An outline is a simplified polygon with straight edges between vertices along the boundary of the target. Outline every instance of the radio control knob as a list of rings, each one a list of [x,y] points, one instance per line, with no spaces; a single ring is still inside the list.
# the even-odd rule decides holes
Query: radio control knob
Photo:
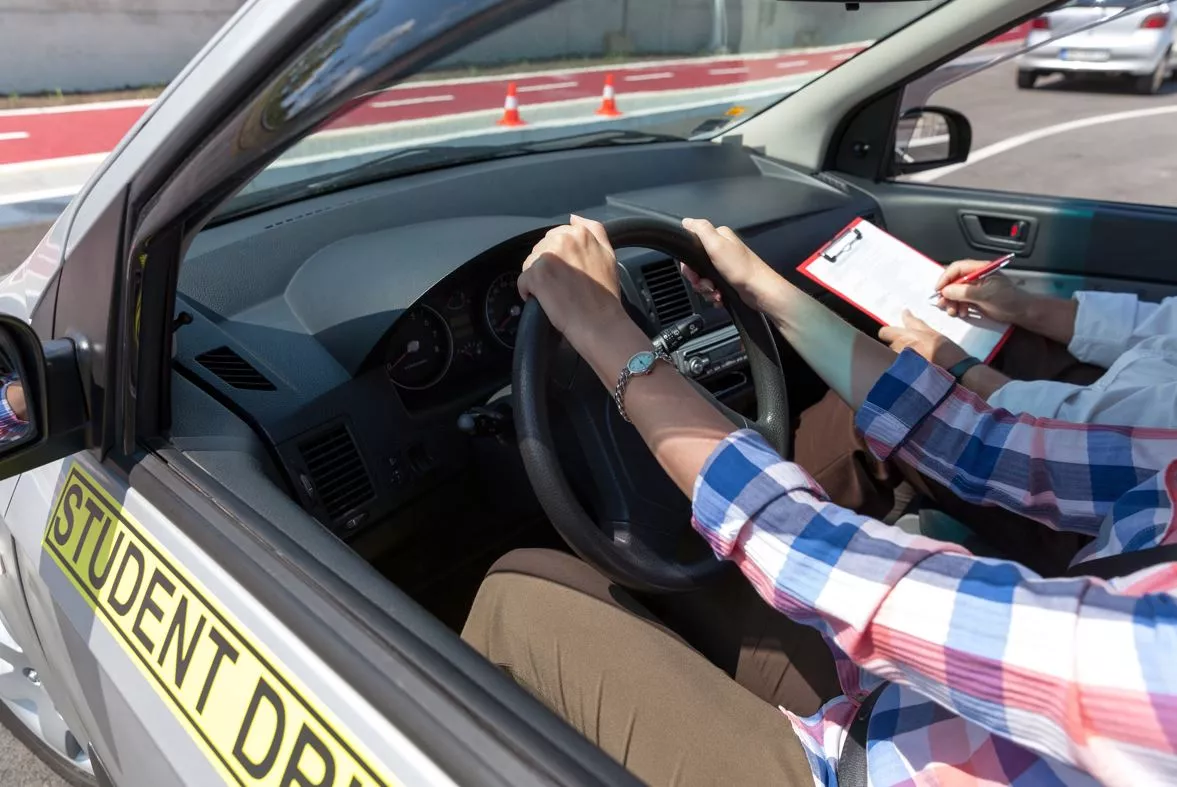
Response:
[[[699,376],[707,369],[708,363],[706,358],[699,356],[695,356],[688,360],[688,370],[692,376]]]

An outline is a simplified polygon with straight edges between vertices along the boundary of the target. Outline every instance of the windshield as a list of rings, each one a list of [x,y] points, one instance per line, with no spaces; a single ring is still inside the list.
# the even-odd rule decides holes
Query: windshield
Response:
[[[850,11],[844,3],[767,0],[564,0],[461,49],[410,80],[367,94],[360,104],[322,126],[276,160],[222,208],[222,213],[232,213],[410,172],[488,158],[575,147],[708,138],[761,111],[947,0],[865,3]]]

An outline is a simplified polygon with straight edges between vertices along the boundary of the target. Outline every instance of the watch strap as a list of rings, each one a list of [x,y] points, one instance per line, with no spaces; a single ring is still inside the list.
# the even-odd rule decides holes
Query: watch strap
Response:
[[[964,374],[974,367],[983,363],[981,360],[975,357],[970,356],[963,359],[946,370],[957,382],[961,382]]]

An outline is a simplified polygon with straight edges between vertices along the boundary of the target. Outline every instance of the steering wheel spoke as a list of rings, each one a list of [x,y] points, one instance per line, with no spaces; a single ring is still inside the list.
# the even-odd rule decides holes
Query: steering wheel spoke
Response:
[[[682,559],[679,547],[689,528],[690,504],[659,467],[635,428],[619,416],[609,393],[583,361],[570,367],[560,348],[562,340],[534,298],[526,304],[519,325],[513,368],[514,413],[521,454],[536,495],[554,527],[578,555],[620,585],[646,592],[691,591],[724,571],[724,566],[708,552],[699,559]],[[688,263],[695,271],[717,283],[746,349],[760,416],[754,421],[725,406],[699,385],[699,390],[737,426],[754,429],[787,456],[790,421],[784,377],[771,328],[763,316],[746,306],[719,276],[696,237],[678,225],[646,217],[615,220],[604,225],[615,248],[638,247],[653,249]],[[556,399],[573,420],[573,431],[586,462],[589,479],[577,476],[572,484],[553,438],[550,402]],[[595,512],[605,527],[590,517],[580,499],[591,486]]]

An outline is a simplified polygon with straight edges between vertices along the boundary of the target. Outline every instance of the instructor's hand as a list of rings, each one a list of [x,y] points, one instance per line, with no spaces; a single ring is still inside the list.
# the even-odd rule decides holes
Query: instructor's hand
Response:
[[[940,292],[939,306],[951,316],[963,315],[971,306],[985,316],[998,321],[1018,324],[1026,317],[1034,297],[1022,290],[1002,273],[996,273],[976,283],[959,284],[955,282],[966,275],[986,266],[990,262],[974,260],[959,260],[946,268],[938,281],[935,289]]]
[[[598,330],[617,320],[630,320],[620,301],[620,288],[615,255],[602,224],[573,215],[569,224],[553,228],[534,248],[523,264],[523,270],[516,285],[524,301],[533,296],[539,300],[552,324],[583,354],[582,344]]]
[[[907,348],[913,349],[927,360],[946,370],[969,356],[961,347],[939,333],[906,309],[903,314],[904,326],[885,326],[879,332],[879,338],[890,346],[897,353]]]

